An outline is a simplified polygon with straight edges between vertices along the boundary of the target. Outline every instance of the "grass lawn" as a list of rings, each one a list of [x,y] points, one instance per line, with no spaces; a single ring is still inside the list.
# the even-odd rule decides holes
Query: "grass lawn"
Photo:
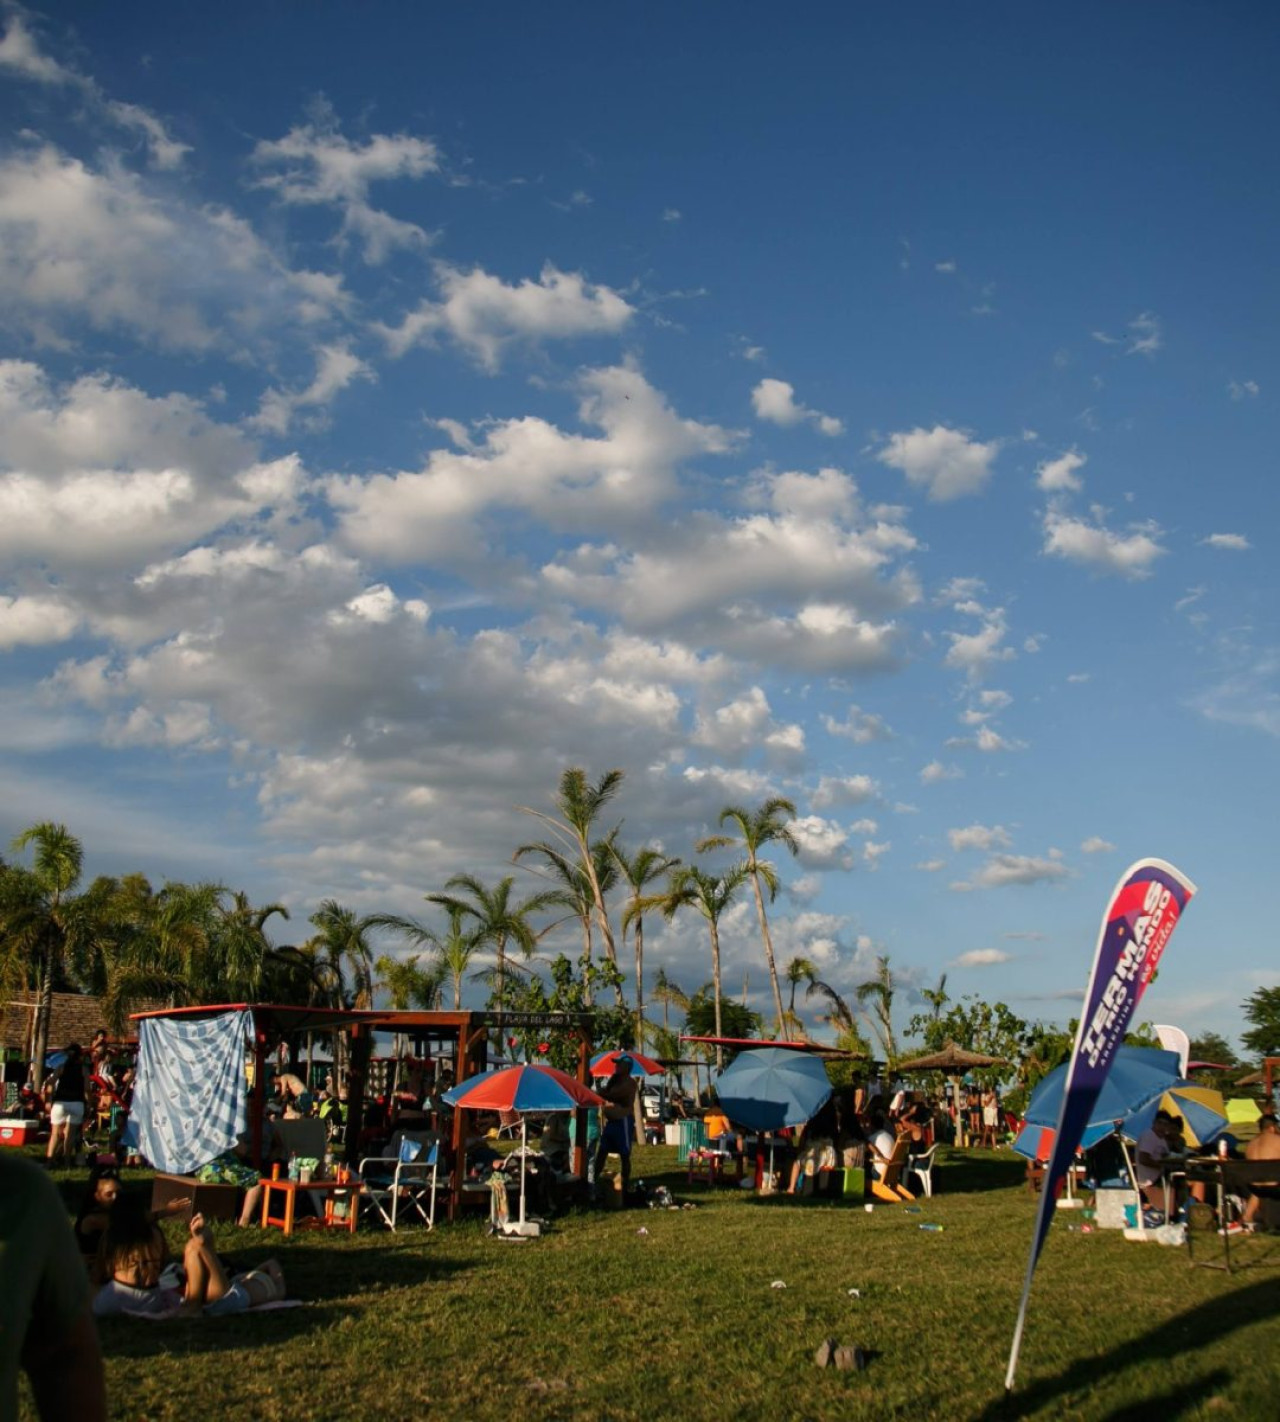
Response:
[[[574,1212],[539,1240],[515,1244],[487,1237],[480,1222],[387,1232],[277,1234],[222,1226],[218,1246],[242,1266],[276,1254],[304,1307],[265,1315],[161,1323],[108,1319],[101,1330],[114,1418],[365,1419],[755,1419],[1203,1418],[1280,1417],[1280,1235],[1231,1242],[1246,1267],[1233,1275],[1188,1266],[1187,1250],[1127,1243],[1118,1232],[1079,1233],[1079,1212],[1060,1212],[1039,1266],[1015,1399],[1003,1403],[1003,1376],[1035,1206],[1021,1186],[1022,1162],[1007,1154],[942,1157],[934,1175],[941,1192],[916,1215],[898,1208],[761,1200],[740,1190],[687,1187],[671,1147],[638,1150],[635,1176],[666,1183],[694,1210]],[[870,1351],[866,1372],[818,1371],[812,1353],[828,1335]],[[72,1177],[59,1175],[71,1204]]]

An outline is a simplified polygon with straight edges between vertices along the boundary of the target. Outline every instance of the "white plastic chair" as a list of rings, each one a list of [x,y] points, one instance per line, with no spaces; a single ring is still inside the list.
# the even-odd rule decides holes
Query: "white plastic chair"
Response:
[[[907,1163],[909,1171],[917,1175],[921,1182],[925,1198],[932,1198],[932,1172],[938,1147],[936,1142],[922,1155],[910,1157]]]

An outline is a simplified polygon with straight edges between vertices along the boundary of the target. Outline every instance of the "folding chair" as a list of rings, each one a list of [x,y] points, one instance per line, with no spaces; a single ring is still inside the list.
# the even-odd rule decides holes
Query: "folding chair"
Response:
[[[396,1232],[401,1208],[412,1208],[429,1229],[434,1227],[435,1199],[438,1186],[439,1142],[435,1139],[429,1143],[409,1133],[400,1133],[397,1154],[383,1157],[369,1157],[361,1160],[358,1172],[365,1186],[361,1196],[368,1206],[392,1231]]]
[[[522,1113],[517,1110],[499,1110],[499,1119],[498,1138],[505,1136],[513,1139],[519,1137],[521,1133]]]

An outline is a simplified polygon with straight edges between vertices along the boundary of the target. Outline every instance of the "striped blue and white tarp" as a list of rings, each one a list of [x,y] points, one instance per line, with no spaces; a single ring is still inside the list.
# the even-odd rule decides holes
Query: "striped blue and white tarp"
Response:
[[[159,1171],[187,1175],[234,1146],[247,1126],[247,1090],[244,1043],[252,1028],[252,1012],[235,1010],[203,1018],[145,1018],[140,1021],[138,1071],[130,1118],[141,1154]]]

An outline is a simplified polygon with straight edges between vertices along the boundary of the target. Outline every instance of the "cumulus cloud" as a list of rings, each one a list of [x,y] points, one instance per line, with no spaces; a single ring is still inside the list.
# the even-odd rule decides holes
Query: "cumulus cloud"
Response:
[[[1068,877],[1069,871],[1055,851],[1051,851],[1047,857],[1024,856],[1005,853],[992,855],[988,860],[969,880],[952,883],[949,887],[954,891],[961,892],[1059,881]]]
[[[795,401],[793,386],[787,382],[766,377],[756,385],[752,392],[753,408],[758,418],[782,426],[810,423],[824,435],[836,436],[844,433],[844,425],[839,419],[811,409]]]
[[[136,135],[146,147],[151,164],[158,169],[172,169],[180,166],[190,147],[174,139],[160,119],[142,107],[109,98],[95,80],[56,60],[42,51],[23,14],[11,11],[7,29],[0,41],[0,70],[36,83],[71,89],[95,116]]]
[[[362,243],[366,261],[380,264],[397,248],[425,247],[430,235],[416,224],[399,219],[370,205],[368,198],[371,184],[419,179],[440,170],[440,152],[433,140],[407,134],[376,134],[360,144],[343,136],[333,112],[321,104],[313,121],[293,127],[282,139],[259,141],[250,160],[262,173],[257,185],[271,190],[286,205],[333,205],[343,213],[339,241],[354,238]]]
[[[441,334],[453,340],[489,371],[498,370],[504,351],[513,344],[621,333],[634,315],[634,307],[609,287],[589,282],[581,273],[563,272],[548,262],[537,279],[510,284],[478,267],[465,271],[445,263],[436,263],[434,272],[441,299],[424,301],[396,327],[377,326],[393,355],[400,356],[416,345],[433,343]]]
[[[946,765],[938,760],[934,760],[926,765],[919,773],[919,778],[923,784],[928,785],[963,778],[964,772],[958,767]]]
[[[694,745],[706,747],[720,756],[733,760],[754,752],[762,752],[774,760],[797,764],[803,757],[805,738],[803,729],[797,723],[779,724],[774,720],[766,695],[760,687],[754,685],[741,696],[709,713],[698,713],[692,738]]]
[[[892,739],[894,733],[880,715],[863,711],[857,704],[851,704],[844,720],[840,721],[828,714],[822,714],[822,722],[829,734],[852,740],[856,745]]]
[[[1150,576],[1154,563],[1167,552],[1160,540],[1162,532],[1154,522],[1133,525],[1127,533],[1118,533],[1107,528],[1100,521],[1091,523],[1072,516],[1059,508],[1051,508],[1043,515],[1044,553],[1106,573],[1112,573],[1128,579],[1138,579]]]
[[[1248,551],[1252,546],[1246,535],[1230,533],[1214,533],[1200,541],[1205,545],[1216,549],[1228,551]]]
[[[1231,379],[1227,388],[1232,400],[1239,401],[1249,398],[1256,398],[1260,392],[1259,384],[1253,380],[1246,380],[1241,383]]]
[[[1088,854],[1111,852],[1117,848],[1114,844],[1098,836],[1090,836],[1081,843],[1081,851]]]
[[[944,744],[949,748],[965,748],[974,749],[984,754],[991,754],[1026,750],[1026,742],[1008,739],[988,725],[981,725],[973,737],[950,737]]]
[[[942,859],[933,859],[917,862],[913,867],[920,872],[934,873],[941,871],[946,865],[946,861]]]
[[[346,342],[336,342],[318,347],[316,354],[316,371],[313,379],[305,388],[293,390],[269,389],[262,397],[257,413],[247,421],[249,427],[263,432],[284,435],[293,423],[299,411],[324,409],[344,390],[356,380],[373,380],[377,376],[370,365],[352,353]]]
[[[1037,487],[1046,493],[1077,492],[1084,486],[1076,472],[1086,464],[1088,458],[1073,449],[1055,459],[1044,461],[1037,466]]]
[[[0,649],[8,650],[23,645],[42,645],[64,641],[73,636],[82,621],[79,612],[63,599],[50,595],[13,596],[0,595]]]
[[[957,852],[970,849],[975,849],[986,852],[996,848],[1008,848],[1011,842],[1007,831],[1000,825],[989,827],[976,824],[967,827],[948,830],[948,839],[953,850]]]
[[[950,646],[943,660],[946,666],[963,671],[970,680],[980,679],[997,663],[1014,659],[1014,649],[1004,644],[1009,629],[1003,608],[985,608],[975,603],[957,604],[957,610],[971,614],[979,620],[980,626],[976,631],[967,633],[946,631]]]
[[[13,151],[0,161],[0,300],[8,321],[44,344],[64,344],[85,325],[100,331],[123,332],[166,349],[205,352],[234,345],[240,356],[284,330],[297,330],[339,307],[346,297],[337,278],[288,270],[246,224],[223,208],[193,206],[171,191],[154,188],[117,165],[98,170],[50,145]]]
[[[876,798],[880,788],[876,779],[866,775],[832,776],[822,775],[811,797],[813,808],[821,809],[839,805],[855,805],[865,803]],[[875,826],[872,822],[870,831],[858,832],[874,832]]]
[[[958,956],[953,962],[956,967],[974,967],[997,966],[1011,961],[1012,955],[993,948],[970,950]]]
[[[799,859],[806,867],[822,869],[836,868],[849,869],[854,867],[855,856],[849,842],[848,832],[836,822],[816,815],[809,815],[792,819],[790,827],[799,847]]]
[[[942,502],[981,492],[989,482],[992,463],[999,450],[998,442],[981,443],[961,431],[938,425],[931,430],[918,427],[910,431],[893,434],[876,456],[881,463],[901,471],[911,485],[925,489],[931,500]]]

